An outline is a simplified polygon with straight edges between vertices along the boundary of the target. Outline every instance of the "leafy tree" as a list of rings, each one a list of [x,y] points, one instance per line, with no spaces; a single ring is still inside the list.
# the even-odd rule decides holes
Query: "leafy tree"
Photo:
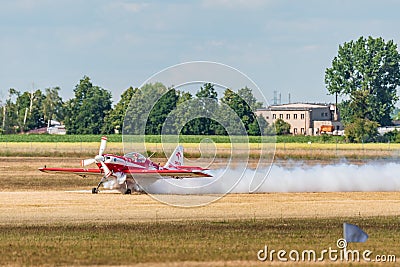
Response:
[[[168,89],[161,83],[158,82],[153,84],[146,84],[139,89],[134,91],[125,116],[123,130],[127,134],[159,134],[165,119],[174,108],[178,99],[178,95],[174,89]]]
[[[198,118],[196,118],[190,121],[188,126],[190,130],[190,134],[208,135],[212,135],[216,134],[216,130],[218,132],[224,131],[221,129],[221,125],[211,118],[213,113],[217,111],[218,107],[218,95],[215,89],[213,84],[209,83],[205,83],[199,90],[196,94],[197,99],[196,100],[197,104],[197,108],[200,113]]]
[[[178,105],[185,102],[186,101],[188,101],[192,99],[193,97],[189,92],[179,91],[179,90],[177,91],[178,97],[177,105]]]
[[[273,125],[274,125],[275,129],[276,135],[282,135],[289,134],[290,132],[291,125],[280,118],[276,120]]]
[[[213,99],[217,101],[218,99],[218,95],[215,89],[213,84],[209,83],[205,83],[204,85],[200,87],[199,91],[196,93],[196,97],[201,98],[208,98]]]
[[[358,118],[359,119],[355,119],[353,123],[348,124],[345,129],[345,136],[347,141],[354,143],[363,143],[376,141],[377,138],[379,134],[377,129],[379,125],[377,122],[366,119]]]
[[[75,97],[66,102],[66,114],[65,123],[68,134],[100,134],[102,129],[104,119],[107,113],[111,108],[111,93],[108,91],[98,86],[94,86],[88,76],[84,76],[76,86],[74,90]]]
[[[22,93],[22,94],[18,92],[18,97],[17,97],[15,105],[17,113],[17,123],[20,131],[30,130],[28,129],[31,128],[27,126],[27,121],[30,117],[30,113],[31,99],[33,96],[31,93],[26,91]]]
[[[263,105],[262,103],[257,101],[257,100],[253,94],[251,89],[246,86],[246,87],[239,89],[237,94],[249,105],[252,111],[254,111],[262,107]]]
[[[273,135],[274,133],[272,127],[269,127],[268,123],[265,118],[261,115],[260,115],[256,117],[256,118],[249,126],[248,134],[253,136],[268,135]]]
[[[175,109],[171,111],[162,131],[163,134],[193,134],[192,125],[193,127],[192,119],[194,115],[192,112],[193,102],[197,102],[193,98],[193,96],[188,92],[181,91],[177,91],[178,98]]]
[[[338,55],[333,59],[331,68],[326,69],[325,78],[325,83],[330,94],[344,95],[349,98],[344,105],[345,109],[342,116],[346,122],[353,122],[359,118],[375,121],[382,125],[391,125],[391,120],[390,116],[398,99],[396,92],[396,87],[400,85],[400,67],[399,69],[400,56],[397,50],[397,45],[392,41],[385,42],[382,38],[360,37],[358,40],[349,42],[339,46]]]
[[[40,89],[38,89],[34,92],[25,92],[21,95],[19,95],[16,101],[18,121],[18,124],[21,131],[30,130],[44,127],[47,125],[45,119],[44,121],[44,116],[42,107],[43,103],[45,97]]]
[[[63,106],[64,104],[62,99],[60,95],[59,94],[60,88],[58,87],[53,87],[51,88],[46,88],[45,90],[45,94],[44,98],[42,102],[42,110],[44,118],[44,121],[47,122],[51,120],[55,120],[62,121],[63,119]]]
[[[176,108],[170,115],[166,123],[168,125],[172,125],[172,132],[182,134],[193,135],[226,135],[228,130],[228,132],[234,134],[240,129],[240,125],[237,125],[237,118],[226,105],[223,107],[218,103],[217,94],[212,84],[206,83],[199,89],[194,99],[189,93],[179,92],[179,97]],[[162,133],[166,133],[164,129]]]
[[[14,97],[18,97],[21,93],[13,88],[10,88],[8,92],[8,98],[5,103],[2,107],[2,133],[6,134],[15,133],[16,133],[18,122],[18,109],[16,104],[13,99]]]
[[[380,138],[379,142],[395,142],[400,141],[399,136],[400,138],[399,132],[396,128],[395,130],[385,133],[382,138]]]
[[[160,134],[165,120],[170,112],[175,109],[179,96],[179,95],[175,89],[170,89],[164,93],[158,100],[152,108],[146,125],[146,134]]]
[[[108,111],[104,121],[104,126],[103,124],[102,132],[106,134],[115,133],[115,131],[121,132],[123,125],[127,109],[128,109],[130,103],[133,96],[139,89],[137,88],[130,87],[122,93],[120,101],[117,103],[113,109]]]
[[[257,108],[261,107],[261,103],[257,102],[256,98],[253,95],[251,89],[246,87],[241,89],[236,93],[230,89],[226,89],[224,92],[224,96],[221,100],[222,103],[227,104],[230,108],[234,110],[241,120],[245,127],[247,131],[250,135],[261,135],[256,116],[253,111]],[[252,126],[250,131],[250,125]]]

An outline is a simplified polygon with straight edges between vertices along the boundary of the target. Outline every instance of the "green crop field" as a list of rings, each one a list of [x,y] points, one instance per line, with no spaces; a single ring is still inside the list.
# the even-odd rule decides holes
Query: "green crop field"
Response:
[[[144,141],[150,143],[154,143],[169,142],[178,140],[182,143],[199,143],[205,139],[210,140],[216,143],[228,143],[232,142],[241,143],[248,143],[246,142],[255,143],[263,142],[276,143],[306,143],[310,142],[319,143],[343,143],[345,139],[341,136],[265,136],[261,138],[256,136],[214,136],[192,135],[182,135],[178,136],[172,135],[162,135],[164,136],[154,135],[139,136],[133,135],[108,135],[108,142],[140,142]],[[101,135],[59,135],[37,134],[23,135],[25,134],[12,134],[8,135],[0,135],[0,142],[78,142],[99,142]]]

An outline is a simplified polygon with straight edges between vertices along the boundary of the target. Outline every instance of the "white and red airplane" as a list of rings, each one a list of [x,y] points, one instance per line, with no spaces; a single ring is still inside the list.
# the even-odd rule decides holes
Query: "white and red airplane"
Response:
[[[100,185],[107,183],[107,188],[116,189],[126,194],[131,194],[132,191],[142,191],[135,178],[146,179],[158,179],[173,178],[177,179],[199,177],[212,177],[210,174],[206,173],[207,169],[200,167],[183,165],[183,146],[177,146],[174,152],[163,167],[153,162],[148,158],[139,153],[135,152],[128,153],[123,156],[119,156],[111,154],[102,154],[106,148],[107,137],[102,137],[98,155],[91,159],[86,159],[81,162],[82,167],[95,163],[99,168],[39,168],[39,171],[53,173],[73,173],[85,177],[88,175],[103,175],[97,187],[92,188],[92,194],[98,194]]]

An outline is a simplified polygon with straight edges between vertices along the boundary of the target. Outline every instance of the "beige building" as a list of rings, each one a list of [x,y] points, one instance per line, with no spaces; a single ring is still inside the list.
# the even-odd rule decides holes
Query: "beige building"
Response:
[[[275,105],[262,109],[258,109],[255,113],[264,117],[269,124],[274,123],[277,119],[281,119],[289,123],[291,126],[290,132],[294,135],[317,135],[321,133],[336,134],[340,135],[343,134],[343,126],[340,120],[339,112],[338,112],[334,104],[319,104],[297,103],[291,104]]]

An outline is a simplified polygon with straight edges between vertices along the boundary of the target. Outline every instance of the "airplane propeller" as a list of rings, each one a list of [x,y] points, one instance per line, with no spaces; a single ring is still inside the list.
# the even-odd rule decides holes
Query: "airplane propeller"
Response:
[[[104,171],[106,177],[107,177],[111,175],[111,172],[105,163],[104,164],[105,158],[103,157],[103,153],[106,148],[107,139],[108,138],[104,136],[101,138],[101,142],[99,150],[99,154],[94,157],[94,158],[82,160],[81,164],[82,166],[86,166],[95,163],[99,163],[101,164]]]

